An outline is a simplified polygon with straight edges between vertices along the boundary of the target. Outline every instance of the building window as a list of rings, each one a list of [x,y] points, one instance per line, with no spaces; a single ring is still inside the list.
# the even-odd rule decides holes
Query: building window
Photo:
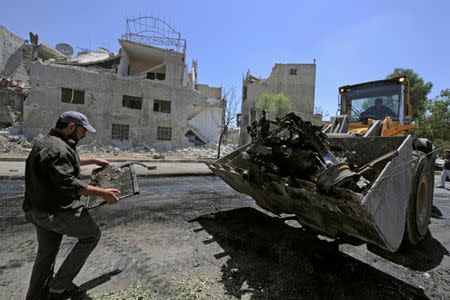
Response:
[[[78,90],[67,88],[61,88],[61,101],[66,103],[77,104],[84,104],[84,91],[82,90]]]
[[[153,80],[157,79],[158,80],[165,80],[166,76],[166,74],[164,73],[160,73],[148,72],[146,76],[147,79]]]
[[[247,98],[247,86],[244,85],[243,88],[243,100],[244,102]]]
[[[122,102],[123,107],[125,107],[133,109],[139,109],[139,111],[142,107],[142,97],[137,97],[133,96],[123,95],[123,104]]]
[[[170,141],[172,137],[172,128],[170,127],[159,127],[158,125],[157,130],[157,140],[165,140]]]
[[[166,113],[170,113],[171,111],[171,103],[170,101],[166,101],[162,100],[154,99],[154,111],[157,112]]]
[[[128,140],[129,138],[129,125],[123,124],[112,124],[111,138],[113,139],[120,140]]]
[[[293,68],[291,68],[290,71],[290,75],[297,75],[297,69]]]

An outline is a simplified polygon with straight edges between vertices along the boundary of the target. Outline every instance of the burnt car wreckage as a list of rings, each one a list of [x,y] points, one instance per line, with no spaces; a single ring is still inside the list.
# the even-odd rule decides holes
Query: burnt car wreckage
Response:
[[[211,170],[237,191],[251,196],[260,207],[276,214],[295,214],[302,226],[313,229],[330,237],[345,235],[353,236],[392,252],[397,251],[404,240],[409,244],[416,244],[426,235],[432,207],[433,187],[433,156],[424,154],[431,151],[429,145],[411,135],[383,137],[379,136],[357,136],[349,134],[324,134],[321,126],[315,126],[292,113],[274,122],[269,131],[261,124],[267,120],[253,123],[248,129],[253,141],[209,165]]]

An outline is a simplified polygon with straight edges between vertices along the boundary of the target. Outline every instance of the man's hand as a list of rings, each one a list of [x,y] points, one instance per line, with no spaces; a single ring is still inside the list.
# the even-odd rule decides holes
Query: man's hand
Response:
[[[104,189],[101,190],[103,190],[101,196],[108,204],[114,204],[118,202],[119,201],[119,197],[117,196],[121,193],[120,192],[118,189],[112,188],[108,188]]]
[[[120,192],[118,189],[112,188],[101,188],[96,186],[90,185],[89,184],[86,188],[81,191],[80,190],[80,195],[97,196],[101,197],[109,204],[114,204],[118,202],[119,200],[119,196]]]
[[[111,163],[105,159],[102,159],[96,158],[94,159],[95,163],[96,164],[103,167],[108,165]]]

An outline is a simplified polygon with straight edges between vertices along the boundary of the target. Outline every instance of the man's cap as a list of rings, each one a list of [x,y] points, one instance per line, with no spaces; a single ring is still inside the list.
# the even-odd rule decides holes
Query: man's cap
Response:
[[[87,130],[94,133],[96,130],[95,128],[91,126],[86,116],[83,114],[79,112],[75,111],[68,111],[66,112],[65,112],[60,116],[58,120],[59,122],[68,123],[74,123],[75,125],[79,125],[83,127]]]

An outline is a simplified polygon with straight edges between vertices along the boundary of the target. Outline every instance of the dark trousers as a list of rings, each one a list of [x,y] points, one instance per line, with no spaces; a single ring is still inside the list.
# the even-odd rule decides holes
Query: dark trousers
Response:
[[[96,246],[100,238],[100,231],[97,225],[85,208],[80,216],[76,216],[74,211],[66,211],[55,213],[52,218],[47,212],[31,211],[26,212],[26,218],[35,225],[37,234],[38,246],[38,250],[31,277],[26,299],[39,299],[43,290],[44,286],[60,290],[68,287],[81,269],[89,255]],[[59,250],[63,235],[78,238],[78,241],[73,248],[60,267],[56,275],[52,278],[56,256]]]

